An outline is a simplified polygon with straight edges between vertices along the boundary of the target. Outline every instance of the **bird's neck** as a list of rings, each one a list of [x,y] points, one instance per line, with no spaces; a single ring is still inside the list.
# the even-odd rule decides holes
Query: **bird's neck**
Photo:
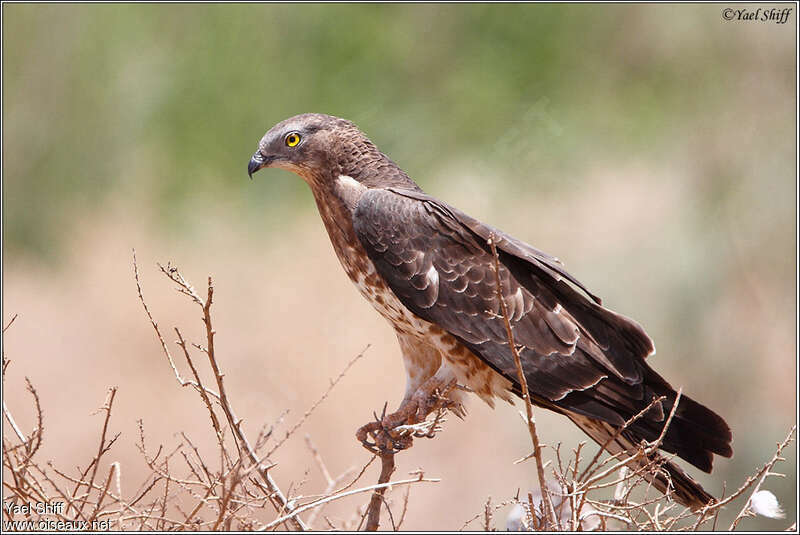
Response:
[[[397,187],[415,190],[419,190],[417,184],[394,162],[388,156],[377,149],[374,144],[365,137],[359,137],[341,143],[340,149],[336,153],[334,167],[338,170],[337,174],[351,177],[368,188],[375,187]]]
[[[366,254],[354,230],[352,215],[359,198],[367,188],[351,177],[342,174],[340,178],[331,176],[329,180],[309,182],[321,217],[336,254],[350,279],[356,283],[360,272],[363,272],[365,266],[360,266],[359,262],[368,261]]]

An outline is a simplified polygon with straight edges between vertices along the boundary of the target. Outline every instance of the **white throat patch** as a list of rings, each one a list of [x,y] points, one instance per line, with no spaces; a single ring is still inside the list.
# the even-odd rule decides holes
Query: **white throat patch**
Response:
[[[352,177],[345,175],[339,175],[335,184],[335,189],[341,199],[351,211],[354,211],[359,199],[361,195],[367,188]]]
[[[351,187],[364,188],[358,181],[351,177],[346,175],[339,175],[337,181],[338,184],[342,187],[346,187],[353,188]]]

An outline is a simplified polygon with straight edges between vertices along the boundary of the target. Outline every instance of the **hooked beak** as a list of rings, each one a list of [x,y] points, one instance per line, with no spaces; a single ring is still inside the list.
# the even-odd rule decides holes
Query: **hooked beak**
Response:
[[[267,166],[271,159],[266,157],[258,150],[252,157],[249,162],[248,167],[248,174],[252,181],[252,175],[263,167]]]

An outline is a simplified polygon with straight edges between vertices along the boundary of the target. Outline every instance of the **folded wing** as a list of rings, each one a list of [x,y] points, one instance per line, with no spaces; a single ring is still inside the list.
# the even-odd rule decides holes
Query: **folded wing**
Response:
[[[419,191],[390,188],[367,190],[359,201],[353,217],[355,232],[380,275],[405,306],[422,318],[445,329],[512,384],[518,395],[520,387],[501,312],[492,254],[486,240],[492,237],[497,245],[500,263],[499,275],[503,296],[533,401],[562,412],[572,412],[618,426],[645,407],[655,396],[666,395],[668,400],[653,408],[632,430],[640,439],[653,440],[658,436],[675,397],[674,389],[648,366],[644,359],[655,351],[651,340],[637,323],[603,307],[577,280],[566,272],[558,260]],[[662,448],[679,455],[703,470],[710,471],[714,453],[731,456],[730,431],[722,418],[684,395]]]

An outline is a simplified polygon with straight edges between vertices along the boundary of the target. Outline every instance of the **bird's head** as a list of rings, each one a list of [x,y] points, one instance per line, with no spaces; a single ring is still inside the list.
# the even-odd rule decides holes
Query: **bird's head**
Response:
[[[415,189],[419,188],[400,168],[378,149],[354,123],[334,116],[310,113],[295,116],[276,124],[261,138],[257,150],[249,161],[248,170],[250,177],[258,170],[267,167],[281,168],[296,173],[314,188],[330,183],[343,174],[367,186],[379,185],[384,186],[392,185]]]
[[[325,114],[302,114],[287,119],[273,126],[262,138],[248,165],[248,173],[251,177],[258,170],[267,167],[281,168],[295,173],[308,182],[321,179],[331,172],[341,172],[341,167],[346,164],[345,157],[349,155],[351,146],[359,146],[365,149],[376,150],[370,141],[358,129],[352,122]]]

